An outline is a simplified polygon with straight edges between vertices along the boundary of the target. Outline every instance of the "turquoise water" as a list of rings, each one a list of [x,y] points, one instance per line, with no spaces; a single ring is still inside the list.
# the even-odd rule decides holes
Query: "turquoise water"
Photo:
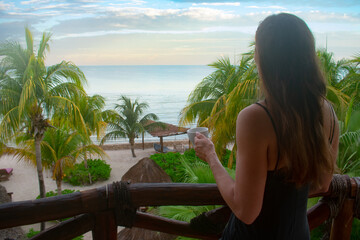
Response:
[[[112,109],[121,95],[125,95],[133,99],[139,98],[140,101],[149,103],[149,107],[148,111],[157,114],[160,121],[172,124],[178,125],[180,111],[185,106],[189,94],[202,79],[211,73],[213,70],[210,66],[178,65],[153,65],[125,66],[80,66],[88,81],[88,85],[86,89],[89,95],[100,94],[106,98],[106,108]],[[181,135],[174,137],[168,137],[163,140],[185,139],[186,135]],[[157,141],[159,138],[154,138],[147,134],[144,139],[147,141]],[[127,142],[127,139],[120,139],[115,142]],[[141,142],[141,139],[136,140]]]

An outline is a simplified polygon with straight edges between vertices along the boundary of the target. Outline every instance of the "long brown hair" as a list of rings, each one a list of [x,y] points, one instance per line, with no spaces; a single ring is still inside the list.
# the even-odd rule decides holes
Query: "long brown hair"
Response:
[[[275,15],[271,15],[261,22],[256,33],[256,59],[267,103],[273,115],[279,135],[278,142],[282,158],[285,162],[285,169],[289,181],[295,182],[297,186],[309,183],[315,186],[320,186],[321,174],[325,171],[334,171],[334,164],[331,159],[329,142],[324,133],[322,106],[326,95],[326,83],[319,66],[318,59],[316,54],[314,37],[305,22],[301,19],[291,14],[282,13]]]

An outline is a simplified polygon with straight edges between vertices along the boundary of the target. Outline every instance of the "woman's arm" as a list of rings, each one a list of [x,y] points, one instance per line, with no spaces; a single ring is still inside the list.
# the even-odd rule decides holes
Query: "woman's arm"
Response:
[[[334,120],[335,124],[334,129],[334,133],[333,140],[330,147],[331,147],[331,154],[332,160],[334,163],[335,169],[336,171],[336,162],[338,153],[339,141],[339,133],[340,135],[338,120],[335,114],[334,115]],[[331,181],[333,177],[333,173],[328,172],[324,172],[322,177],[321,184],[320,188],[315,188],[311,186],[310,187],[309,195],[313,195],[319,193],[324,193],[328,191],[330,186]],[[332,115],[330,111],[333,111],[329,105],[330,103],[326,102],[328,103],[328,108],[325,114],[328,115]],[[330,127],[326,128],[325,127],[327,133],[330,132]],[[326,137],[329,138],[329,136]]]
[[[208,162],[213,173],[220,192],[225,201],[236,216],[246,224],[250,224],[256,219],[260,212],[262,204],[267,174],[267,161],[268,139],[268,124],[264,124],[268,119],[264,119],[264,112],[253,104],[239,113],[236,126],[237,161],[236,172],[236,177],[234,182],[220,162],[215,152],[214,146],[212,142],[201,134],[197,134],[195,138],[195,149],[198,156],[202,159]]]

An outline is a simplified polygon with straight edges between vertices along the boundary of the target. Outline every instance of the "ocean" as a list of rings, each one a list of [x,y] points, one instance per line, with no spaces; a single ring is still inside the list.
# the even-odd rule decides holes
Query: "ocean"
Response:
[[[146,102],[150,105],[146,113],[154,113],[159,117],[159,121],[176,125],[178,126],[180,110],[186,106],[187,98],[191,92],[202,79],[214,71],[211,67],[204,65],[123,65],[119,66],[79,66],[84,73],[88,81],[88,86],[85,88],[89,96],[96,94],[104,96],[106,100],[106,109],[113,109],[122,94],[134,100],[138,98],[140,102]],[[164,141],[186,139],[186,134],[164,138]],[[160,139],[152,137],[150,134],[145,134],[145,141],[157,141]],[[107,141],[108,144],[128,142],[128,139],[118,139],[114,141]],[[141,143],[141,137],[135,141]],[[92,137],[93,141],[97,143],[96,138]],[[193,127],[194,124],[186,127]]]

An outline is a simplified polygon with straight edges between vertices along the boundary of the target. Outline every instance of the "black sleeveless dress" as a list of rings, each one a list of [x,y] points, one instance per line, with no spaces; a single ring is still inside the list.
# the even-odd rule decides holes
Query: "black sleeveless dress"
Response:
[[[277,170],[277,166],[279,161],[279,150],[278,152],[278,158],[275,169],[274,171],[268,171],[266,181],[263,203],[260,214],[254,222],[249,225],[244,223],[233,214],[231,216],[228,223],[223,232],[221,240],[231,240],[235,239],[246,240],[258,240],[262,239],[271,240],[310,240],[310,235],[307,217],[307,204],[309,188],[308,185],[298,188],[293,184],[285,181],[285,177],[281,170]],[[272,122],[276,135],[278,134],[272,117],[266,107],[258,103],[256,103],[266,111]]]

